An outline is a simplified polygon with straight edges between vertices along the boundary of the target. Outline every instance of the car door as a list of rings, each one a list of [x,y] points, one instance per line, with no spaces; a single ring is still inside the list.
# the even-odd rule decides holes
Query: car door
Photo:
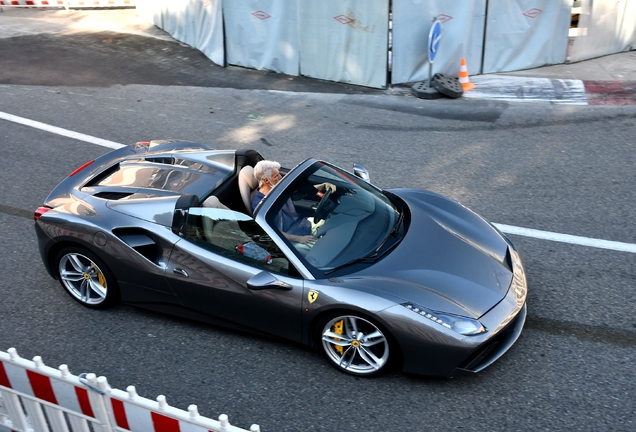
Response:
[[[191,208],[181,232],[182,238],[174,245],[166,270],[166,278],[184,306],[195,311],[264,332],[296,341],[301,341],[301,311],[303,279],[293,276],[293,268],[286,257],[256,222],[247,215],[229,210],[209,208]]]

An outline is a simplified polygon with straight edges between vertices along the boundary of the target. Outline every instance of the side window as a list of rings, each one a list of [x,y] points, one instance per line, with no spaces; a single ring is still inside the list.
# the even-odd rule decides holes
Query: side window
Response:
[[[206,208],[190,207],[184,232],[186,238],[201,246],[214,252],[234,260],[241,261],[249,265],[261,268],[268,271],[285,274],[289,274],[289,262],[279,248],[254,220],[245,214],[226,209]]]

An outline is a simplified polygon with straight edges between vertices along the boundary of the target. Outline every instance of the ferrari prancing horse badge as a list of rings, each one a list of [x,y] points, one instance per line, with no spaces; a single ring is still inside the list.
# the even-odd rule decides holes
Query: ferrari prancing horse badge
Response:
[[[310,290],[308,293],[308,299],[310,303],[314,303],[318,297],[318,292],[314,290]]]

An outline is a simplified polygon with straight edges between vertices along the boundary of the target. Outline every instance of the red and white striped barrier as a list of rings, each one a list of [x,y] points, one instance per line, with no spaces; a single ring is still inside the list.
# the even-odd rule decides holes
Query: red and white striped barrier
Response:
[[[0,351],[0,431],[32,432],[125,432],[248,432],[229,424],[227,415],[222,414],[217,421],[199,415],[196,405],[190,405],[187,412],[167,405],[165,396],[161,395],[154,401],[138,396],[133,386],[128,387],[126,392],[110,388],[105,377],[97,377],[93,374],[72,375],[65,364],[57,370],[46,366],[39,356],[30,361],[20,357],[13,347],[7,353]],[[259,425],[251,425],[250,432],[260,432]]]
[[[0,6],[44,7],[64,7],[68,8],[95,7],[131,7],[136,6],[136,0],[0,0]]]

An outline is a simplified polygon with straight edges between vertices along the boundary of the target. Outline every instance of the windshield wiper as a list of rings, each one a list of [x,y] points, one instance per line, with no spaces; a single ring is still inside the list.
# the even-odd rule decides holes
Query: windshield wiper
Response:
[[[398,221],[397,222],[391,231],[379,245],[375,250],[373,255],[375,256],[381,249],[385,244],[390,237],[395,235],[398,232],[403,220],[404,216],[404,211],[403,211],[399,213]],[[385,251],[382,255],[384,255]]]
[[[406,213],[402,210],[399,214],[398,220],[395,225],[390,234],[395,236],[399,230],[403,222],[404,218],[404,213]]]

